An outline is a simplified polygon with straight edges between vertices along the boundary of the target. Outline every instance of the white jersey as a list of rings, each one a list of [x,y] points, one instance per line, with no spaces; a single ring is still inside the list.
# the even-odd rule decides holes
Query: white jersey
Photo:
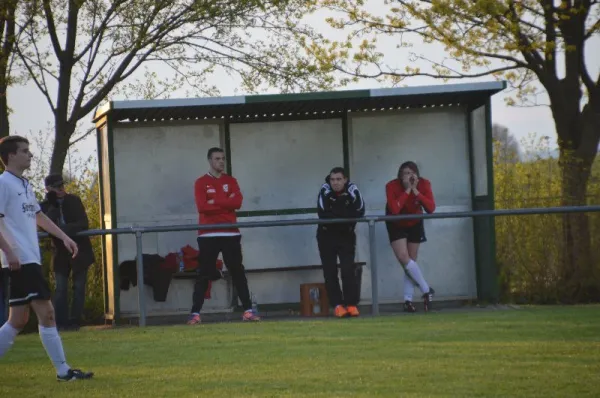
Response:
[[[5,170],[0,176],[0,233],[8,242],[21,264],[27,264],[32,263],[41,264],[41,259],[37,227],[36,215],[40,211],[40,207],[37,201],[31,186],[28,180],[17,176]],[[2,250],[1,256],[2,268],[8,268],[8,262],[4,253]]]

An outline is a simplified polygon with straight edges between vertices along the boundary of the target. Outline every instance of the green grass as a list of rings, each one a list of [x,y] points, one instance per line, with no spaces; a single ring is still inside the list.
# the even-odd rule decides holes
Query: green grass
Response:
[[[62,335],[70,364],[97,372],[93,380],[74,383],[57,383],[50,364],[36,334],[20,336],[12,349],[0,362],[0,397],[220,397],[312,397],[389,396],[393,397],[522,396],[598,396],[600,382],[600,306],[575,306],[571,307],[534,307],[517,310],[457,312],[445,311],[424,315],[332,320],[265,322],[257,324],[228,323],[208,324],[196,327],[183,326],[89,330]]]

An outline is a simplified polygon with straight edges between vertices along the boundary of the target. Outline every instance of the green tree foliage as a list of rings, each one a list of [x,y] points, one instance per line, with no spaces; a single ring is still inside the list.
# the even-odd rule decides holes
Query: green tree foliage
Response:
[[[514,104],[538,104],[537,93],[544,92],[548,98],[558,137],[561,205],[584,205],[588,194],[588,183],[600,139],[600,75],[592,69],[585,57],[592,51],[591,45],[600,33],[600,0],[553,1],[549,0],[386,0],[382,2],[355,0],[314,0],[317,6],[335,13],[328,21],[332,27],[346,31],[348,35],[344,41],[333,41],[317,37],[305,46],[319,60],[321,69],[342,72],[342,82],[365,77],[390,81],[396,84],[410,77],[425,76],[447,80],[482,77],[488,75],[507,80],[516,90],[516,97],[510,101]],[[573,214],[562,217],[561,239],[564,243],[560,259],[565,286],[564,294],[583,300],[593,293],[584,287],[593,272],[589,220],[587,214]],[[397,67],[389,64],[389,45],[385,54],[377,43],[383,38],[394,40],[398,50],[407,52],[406,64]],[[429,45],[443,49],[434,60],[417,53],[412,47]],[[410,61],[420,61],[419,67]]]
[[[567,294],[568,283],[563,272],[562,255],[566,243],[562,237],[562,217],[559,215],[502,216],[496,219],[496,239],[497,261],[500,271],[502,301],[514,301],[530,303],[552,303],[582,301],[576,296]],[[547,137],[539,138],[533,135],[524,145],[524,158],[529,161],[515,162],[505,162],[503,144],[496,140],[494,151],[494,162],[495,202],[496,208],[511,208],[550,207],[561,206],[562,194],[559,163],[552,155]],[[580,282],[589,294],[585,301],[600,301],[600,252],[596,249],[592,254],[592,267],[588,277]],[[586,200],[587,204],[600,204],[600,158],[593,164]],[[600,247],[600,213],[590,214],[590,236],[593,247]]]

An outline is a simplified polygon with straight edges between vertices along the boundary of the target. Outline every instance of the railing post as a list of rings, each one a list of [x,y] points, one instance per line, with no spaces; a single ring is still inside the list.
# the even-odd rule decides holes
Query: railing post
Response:
[[[136,244],[136,254],[137,276],[138,297],[139,317],[139,326],[142,327],[146,326],[146,315],[145,296],[144,273],[143,257],[142,236],[142,230],[135,230]]]
[[[369,229],[369,251],[370,255],[371,277],[372,303],[372,315],[375,316],[379,315],[378,288],[377,258],[376,253],[376,238],[375,221],[371,219],[368,221]]]

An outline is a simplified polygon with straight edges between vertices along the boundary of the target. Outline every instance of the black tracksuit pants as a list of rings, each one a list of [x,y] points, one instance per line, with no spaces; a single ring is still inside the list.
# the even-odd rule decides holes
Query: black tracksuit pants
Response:
[[[358,305],[360,298],[360,270],[354,265],[355,259],[356,236],[354,231],[346,231],[342,232],[334,231],[323,231],[319,230],[317,233],[317,240],[323,271],[328,298],[332,307],[339,305],[354,306]],[[338,257],[341,271],[342,289],[340,287],[338,276]]]
[[[233,284],[238,294],[244,310],[248,310],[252,308],[248,285],[242,260],[241,235],[235,236],[200,237],[197,239],[199,248],[199,256],[196,282],[194,287],[192,313],[199,313],[204,303],[205,298],[205,294],[209,286],[209,281],[219,280],[220,275],[216,266],[219,253],[222,254],[224,264],[231,276]]]

